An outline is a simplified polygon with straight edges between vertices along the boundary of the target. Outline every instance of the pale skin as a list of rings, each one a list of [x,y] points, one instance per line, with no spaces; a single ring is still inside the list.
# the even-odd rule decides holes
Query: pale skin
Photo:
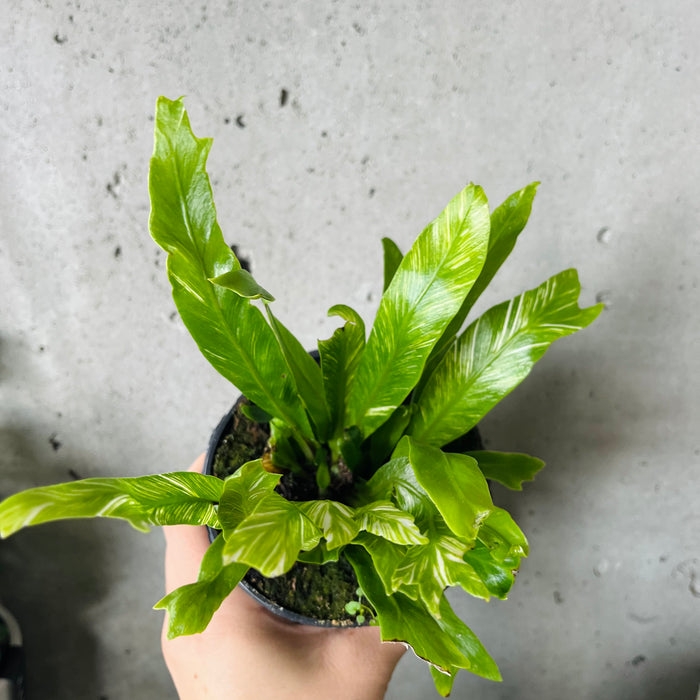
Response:
[[[204,633],[168,640],[163,627],[162,644],[163,655],[181,700],[327,700],[379,700],[383,698],[394,668],[405,651],[403,644],[381,642],[379,628],[332,629],[303,626],[287,622],[264,609],[238,587],[223,603]],[[205,527],[172,526],[164,528],[166,540],[165,571],[166,592],[196,580],[201,559],[209,544]],[[191,471],[202,471],[203,455],[190,467]]]

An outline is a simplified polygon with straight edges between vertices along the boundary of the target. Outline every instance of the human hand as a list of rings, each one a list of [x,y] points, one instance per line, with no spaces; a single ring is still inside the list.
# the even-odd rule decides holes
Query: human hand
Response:
[[[203,633],[167,640],[167,618],[162,635],[163,655],[181,700],[266,700],[379,700],[383,697],[395,666],[405,651],[404,645],[397,643],[381,643],[379,627],[337,629],[306,626],[288,622],[266,610],[238,586],[223,603]],[[166,594],[182,585],[196,581],[201,559],[209,544],[206,527],[170,526],[164,528],[166,540],[165,571]],[[201,472],[204,459],[202,454],[189,469]]]

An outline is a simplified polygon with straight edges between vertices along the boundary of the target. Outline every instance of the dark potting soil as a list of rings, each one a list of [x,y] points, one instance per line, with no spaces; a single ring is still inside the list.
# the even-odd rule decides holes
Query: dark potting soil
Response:
[[[258,423],[248,418],[240,411],[240,407],[251,403],[246,399],[242,397],[234,405],[234,413],[231,426],[221,441],[216,451],[213,469],[213,474],[222,480],[236,472],[246,462],[257,459],[262,456],[270,434],[268,424]]]
[[[316,619],[333,621],[339,626],[353,625],[356,619],[345,611],[345,603],[357,599],[356,591],[358,583],[353,569],[341,554],[338,562],[332,562],[322,565],[315,565],[298,562],[285,574],[279,577],[268,579],[251,568],[245,579],[248,583],[265,596],[288,610]]]
[[[244,579],[247,583],[273,602],[293,612],[316,619],[332,621],[341,626],[355,624],[355,617],[346,612],[345,603],[357,599],[356,592],[358,585],[354,570],[341,553],[339,560],[320,565],[297,562],[287,573],[275,578],[267,578],[254,569],[250,570]],[[214,475],[222,479],[232,474],[246,462],[260,458],[264,453],[269,436],[269,424],[258,423],[246,417],[240,410],[241,405],[249,402],[242,397],[236,404],[230,430],[221,441],[216,453],[213,468]],[[276,490],[288,500],[313,500],[318,498],[318,490],[313,480],[300,478],[290,473],[283,475]]]

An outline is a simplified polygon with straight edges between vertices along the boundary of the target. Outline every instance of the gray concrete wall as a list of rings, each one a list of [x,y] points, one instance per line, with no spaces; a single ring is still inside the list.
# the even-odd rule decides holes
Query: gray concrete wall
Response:
[[[457,607],[497,659],[505,679],[499,686],[462,674],[455,685],[454,698],[558,700],[562,698],[694,698],[700,676],[699,343],[699,13],[693,0],[621,2],[332,2],[194,3],[7,0],[0,44],[0,449],[2,494],[78,476],[135,475],[186,467],[206,444],[208,434],[235,394],[203,360],[174,313],[161,254],[147,234],[147,174],[155,97],[185,95],[196,133],[216,139],[210,166],[224,236],[250,258],[259,281],[276,295],[278,315],[310,346],[332,329],[324,313],[332,303],[347,302],[371,318],[381,291],[380,236],[391,235],[404,247],[468,179],[482,184],[494,204],[533,179],[542,181],[530,225],[480,308],[514,295],[569,265],[580,269],[585,304],[602,298],[609,306],[593,327],[554,346],[527,381],[486,419],[483,430],[493,448],[527,451],[545,458],[549,467],[521,494],[497,493],[528,533],[532,547],[509,601],[487,604],[457,596]],[[158,646],[161,615],[149,608],[161,595],[162,535],[141,536],[122,523],[75,523],[36,528],[0,544],[0,597],[22,622],[29,656],[31,699],[175,698]],[[388,698],[432,698],[430,674],[415,659],[405,658],[393,679]]]

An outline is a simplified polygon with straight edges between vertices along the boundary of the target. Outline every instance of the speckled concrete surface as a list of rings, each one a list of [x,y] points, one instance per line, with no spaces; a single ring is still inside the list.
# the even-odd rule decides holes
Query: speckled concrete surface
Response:
[[[529,228],[480,307],[513,295],[567,266],[580,268],[584,304],[605,299],[609,308],[592,328],[555,346],[523,385],[485,421],[484,431],[492,447],[533,452],[550,465],[523,494],[498,493],[529,535],[532,549],[509,601],[487,604],[457,596],[457,605],[502,667],[502,685],[461,674],[452,697],[521,700],[694,698],[700,676],[700,551],[698,318],[700,137],[697,4],[689,0],[569,4],[544,2],[198,3],[7,0],[0,44],[0,396],[0,493],[79,476],[140,474],[184,467],[204,448],[209,431],[234,398],[231,388],[204,362],[175,315],[159,251],[148,236],[146,182],[155,98],[185,94],[195,131],[216,138],[210,166],[224,236],[250,258],[259,281],[276,295],[278,314],[309,346],[332,329],[324,313],[332,303],[348,302],[369,318],[381,292],[380,236],[391,235],[404,247],[467,180],[481,183],[494,204],[532,179],[542,182]],[[0,545],[0,596],[23,624],[30,667],[30,699],[175,699],[158,647],[160,615],[149,608],[161,595],[162,535],[140,536],[121,523],[67,523],[24,532]],[[388,698],[432,698],[430,675],[417,661],[406,658],[392,682]]]

